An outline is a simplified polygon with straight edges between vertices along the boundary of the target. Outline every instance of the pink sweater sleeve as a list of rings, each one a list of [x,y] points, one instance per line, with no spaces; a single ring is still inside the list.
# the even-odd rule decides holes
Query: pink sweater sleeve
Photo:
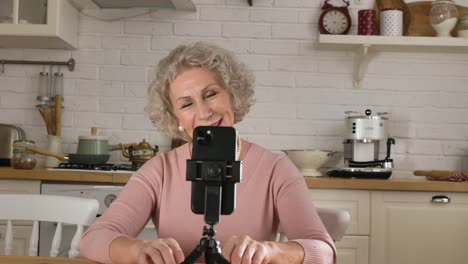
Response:
[[[156,204],[156,195],[159,191],[151,186],[158,186],[158,183],[152,182],[151,184],[146,181],[149,181],[137,172],[133,174],[125,187],[118,197],[98,220],[86,230],[81,239],[80,244],[80,256],[97,261],[101,263],[112,263],[109,254],[109,247],[113,239],[122,236],[136,237],[138,234],[147,223]],[[146,170],[156,170],[162,167],[155,164],[154,159],[146,166]]]
[[[273,175],[274,181],[277,180],[280,185],[275,201],[277,207],[281,228],[286,234],[289,240],[297,242],[303,247],[305,255],[303,263],[307,264],[328,263],[336,263],[336,249],[334,244],[320,218],[310,197],[309,191],[302,176],[294,165],[286,158],[281,158],[278,162]],[[274,179],[276,174],[279,179]],[[332,251],[332,256],[329,255]],[[282,176],[289,175],[286,177]]]

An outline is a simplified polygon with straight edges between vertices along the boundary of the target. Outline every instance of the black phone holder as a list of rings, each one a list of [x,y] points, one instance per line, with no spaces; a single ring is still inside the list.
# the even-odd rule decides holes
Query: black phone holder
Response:
[[[223,192],[222,194],[223,184],[230,183],[234,184],[240,182],[241,176],[241,169],[242,161],[209,161],[187,160],[187,171],[186,180],[200,183],[205,186],[204,209],[204,219],[207,224],[214,225],[219,222],[220,215],[222,212],[221,203]]]
[[[216,233],[214,225],[218,223],[223,210],[222,206],[223,186],[226,184],[234,184],[240,182],[241,178],[241,170],[242,162],[240,161],[195,160],[187,160],[187,169],[186,180],[196,183],[203,184],[205,188],[204,201],[204,222],[210,226],[203,226],[203,236],[196,247],[181,264],[193,264],[205,251],[205,260],[207,264],[229,264],[229,262],[222,256],[218,241],[214,237]],[[234,200],[235,193],[231,193],[229,199]],[[195,213],[192,203],[192,211]]]

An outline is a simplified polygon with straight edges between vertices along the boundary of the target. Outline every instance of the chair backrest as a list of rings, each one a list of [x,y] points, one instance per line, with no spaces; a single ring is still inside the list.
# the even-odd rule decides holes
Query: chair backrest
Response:
[[[344,235],[347,228],[348,228],[350,221],[350,215],[348,211],[343,209],[333,208],[316,208],[317,212],[319,215],[324,225],[327,230],[333,241],[340,241]],[[280,231],[278,241],[287,241],[287,237],[284,233]]]
[[[344,235],[349,225],[350,221],[350,215],[348,211],[343,209],[333,208],[316,208],[317,211],[322,221],[331,237],[335,241],[340,241]]]
[[[61,241],[63,224],[69,224],[76,225],[77,229],[71,243],[68,254],[71,258],[79,256],[79,241],[85,226],[89,225],[96,219],[96,215],[99,207],[99,203],[96,199],[92,199],[76,197],[49,195],[28,194],[0,194],[0,220],[7,220],[7,225],[4,244],[4,255],[13,255],[13,220],[28,220],[33,221],[33,224],[28,253],[29,256],[37,256],[39,236],[39,221],[55,222],[57,225],[52,242],[50,254],[51,257],[57,257]]]

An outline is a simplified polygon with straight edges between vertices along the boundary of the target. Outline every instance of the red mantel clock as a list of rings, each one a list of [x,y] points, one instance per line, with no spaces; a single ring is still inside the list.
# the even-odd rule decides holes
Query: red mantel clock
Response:
[[[322,7],[322,12],[319,19],[319,29],[320,33],[325,34],[346,34],[349,32],[351,25],[351,18],[349,14],[348,5],[349,7],[349,1],[343,0],[346,6],[334,6],[329,3],[330,0],[325,0],[325,1]]]

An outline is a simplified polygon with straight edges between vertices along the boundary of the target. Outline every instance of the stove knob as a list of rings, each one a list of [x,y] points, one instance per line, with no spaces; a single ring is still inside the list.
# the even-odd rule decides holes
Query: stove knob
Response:
[[[112,194],[108,194],[104,199],[104,203],[106,207],[110,207],[110,205],[117,197],[116,195]]]

